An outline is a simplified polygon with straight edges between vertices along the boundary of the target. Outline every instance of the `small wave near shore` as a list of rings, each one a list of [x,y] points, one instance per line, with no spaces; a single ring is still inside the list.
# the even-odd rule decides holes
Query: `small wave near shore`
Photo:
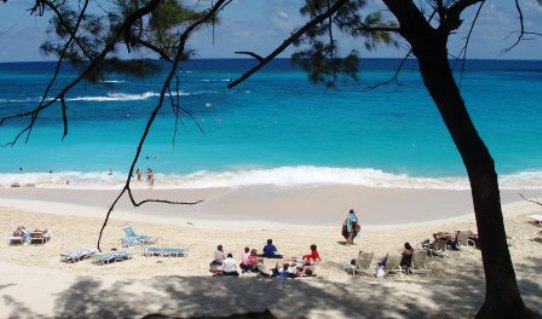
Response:
[[[318,185],[348,185],[381,188],[456,190],[469,190],[468,178],[464,177],[418,177],[405,174],[395,174],[369,168],[347,168],[304,166],[295,166],[264,169],[252,169],[217,172],[200,171],[184,175],[155,173],[156,180],[153,189],[195,189],[218,188],[233,188],[266,185],[280,187],[302,187]],[[29,187],[52,188],[95,189],[120,189],[126,181],[127,175],[122,172],[115,172],[111,175],[106,172],[89,172],[61,171],[52,173],[46,172],[0,173],[0,187]],[[499,175],[500,189],[542,189],[542,169]],[[132,188],[149,188],[144,180],[140,181],[132,179]]]

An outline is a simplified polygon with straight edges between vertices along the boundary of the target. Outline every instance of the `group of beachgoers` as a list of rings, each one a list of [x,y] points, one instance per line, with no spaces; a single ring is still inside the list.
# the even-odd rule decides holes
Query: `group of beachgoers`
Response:
[[[49,238],[48,228],[39,229],[41,228],[36,228],[32,231],[28,229],[23,225],[18,225],[20,226],[16,226],[12,233],[12,237],[10,239],[10,244],[12,244],[16,241],[20,239],[20,242],[25,243],[31,243],[33,239],[45,239]]]
[[[225,253],[223,245],[218,245],[217,249],[214,253],[214,258],[210,265],[210,272],[217,276],[230,276],[237,277],[240,275],[238,268],[244,273],[255,273],[258,277],[286,279],[292,278],[309,277],[315,276],[315,264],[321,261],[316,244],[310,245],[310,253],[302,256],[287,258],[279,253],[272,239],[268,239],[266,245],[262,248],[263,254],[258,254],[258,249],[245,247],[241,255],[241,261],[238,265],[232,253]],[[282,264],[277,261],[274,267],[268,273],[264,259],[270,259],[285,260]]]
[[[153,170],[149,168],[147,168],[146,173],[146,180],[149,186],[153,186],[155,181],[155,178]],[[138,182],[142,182],[143,180],[143,175],[142,171],[138,168],[137,168],[135,173],[136,175],[135,177]]]

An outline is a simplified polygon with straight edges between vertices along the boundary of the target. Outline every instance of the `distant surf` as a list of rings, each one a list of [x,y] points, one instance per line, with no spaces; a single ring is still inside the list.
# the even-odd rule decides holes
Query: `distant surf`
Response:
[[[467,177],[415,177],[404,174],[394,174],[375,169],[341,168],[305,166],[283,167],[265,169],[254,169],[219,172],[211,172],[201,171],[183,175],[157,173],[154,188],[161,189],[194,189],[217,188],[234,188],[254,186],[299,187],[325,185],[348,185],[381,188],[453,190],[468,190],[469,186]],[[98,189],[119,189],[125,183],[127,176],[121,172],[114,172],[112,176],[105,172],[65,172],[45,173],[41,172],[0,174],[0,187],[29,187],[52,188]],[[500,175],[499,180],[501,189],[542,189],[542,171],[524,171],[519,173]],[[144,180],[139,182],[134,179],[132,184],[134,188],[144,188],[148,187]]]

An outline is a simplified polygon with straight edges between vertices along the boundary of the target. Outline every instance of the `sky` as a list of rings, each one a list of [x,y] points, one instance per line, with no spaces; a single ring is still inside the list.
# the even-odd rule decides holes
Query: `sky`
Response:
[[[215,28],[215,38],[213,44],[211,28],[204,28],[192,37],[189,43],[191,49],[196,51],[196,58],[227,58],[240,57],[232,52],[242,50],[252,51],[262,55],[267,55],[296,29],[305,23],[306,19],[299,14],[299,7],[303,0],[235,0],[220,14],[220,22]],[[510,52],[502,54],[503,50],[514,42],[519,28],[519,18],[513,0],[487,0],[473,32],[468,50],[468,57],[480,59],[540,59],[542,51],[542,37],[531,36]],[[0,62],[54,60],[40,53],[39,46],[47,37],[46,32],[49,16],[39,17],[31,16],[27,10],[35,2],[27,0],[9,0],[5,3],[0,1]],[[367,51],[360,40],[353,41],[348,35],[336,35],[344,50],[357,49],[361,57],[376,58],[403,57],[408,50],[405,40],[400,41],[400,49],[381,46],[376,51]],[[526,30],[542,34],[542,6],[535,0],[520,0],[523,11]],[[462,47],[476,8],[470,8],[461,16],[464,20],[463,26],[449,38],[449,52],[456,55]],[[367,11],[381,10],[391,18],[380,0],[368,0]],[[185,0],[186,6],[210,6],[210,0]],[[92,3],[107,7],[108,0],[93,0]],[[279,57],[289,57],[294,49],[288,49]]]

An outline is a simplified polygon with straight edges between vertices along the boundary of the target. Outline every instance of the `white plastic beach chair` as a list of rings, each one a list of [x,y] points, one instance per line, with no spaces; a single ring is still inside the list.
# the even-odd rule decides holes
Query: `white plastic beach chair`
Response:
[[[354,259],[355,263],[355,264],[348,262],[344,264],[344,269],[349,272],[352,272],[352,276],[354,277],[356,273],[361,274],[372,274],[371,267],[371,263],[373,259],[374,253],[369,253],[361,252],[358,258]]]
[[[528,217],[532,220],[530,220],[533,224],[542,225],[542,215],[529,215]]]

